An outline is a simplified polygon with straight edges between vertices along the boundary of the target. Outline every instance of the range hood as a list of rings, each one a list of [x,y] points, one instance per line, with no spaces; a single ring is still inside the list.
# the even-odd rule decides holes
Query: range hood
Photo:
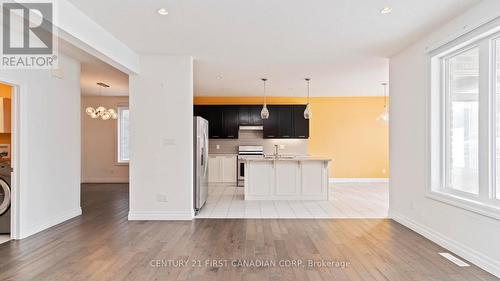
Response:
[[[240,131],[263,131],[263,126],[247,125],[240,125],[239,128]]]

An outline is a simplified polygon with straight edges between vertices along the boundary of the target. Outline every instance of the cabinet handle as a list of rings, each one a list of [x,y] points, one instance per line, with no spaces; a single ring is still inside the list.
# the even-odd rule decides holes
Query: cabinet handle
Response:
[[[234,136],[232,135],[226,137],[230,138],[234,138]]]
[[[305,136],[298,136],[301,138],[305,138]]]
[[[266,137],[276,137],[273,135],[269,135]]]
[[[212,138],[219,138],[219,136],[212,136]]]
[[[286,135],[282,136],[285,138],[289,138],[291,136]]]

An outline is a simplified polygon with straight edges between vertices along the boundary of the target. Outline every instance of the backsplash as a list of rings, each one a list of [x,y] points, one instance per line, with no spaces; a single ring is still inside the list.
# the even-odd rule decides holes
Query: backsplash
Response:
[[[238,151],[238,146],[243,145],[263,145],[265,154],[273,154],[275,149],[274,145],[284,145],[284,149],[280,149],[280,154],[295,155],[307,155],[308,139],[263,139],[263,135],[262,131],[239,131],[239,139],[209,139],[209,154],[236,154]],[[217,145],[219,145],[219,149],[217,149]]]

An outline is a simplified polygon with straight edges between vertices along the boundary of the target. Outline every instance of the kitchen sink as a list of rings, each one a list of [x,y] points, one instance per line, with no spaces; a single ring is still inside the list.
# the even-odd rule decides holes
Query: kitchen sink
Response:
[[[266,155],[265,158],[268,159],[293,159],[297,157],[296,155],[276,155],[278,156],[272,155]]]

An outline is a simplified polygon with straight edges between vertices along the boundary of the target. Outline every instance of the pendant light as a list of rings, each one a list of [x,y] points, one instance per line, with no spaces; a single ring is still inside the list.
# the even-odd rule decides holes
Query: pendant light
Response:
[[[93,119],[107,120],[112,119],[117,119],[117,114],[115,110],[111,108],[107,109],[103,106],[99,106],[95,108],[93,107],[87,107],[85,110],[86,114],[90,116]],[[104,83],[100,82],[96,84],[102,88],[99,88],[99,95],[102,96],[102,94],[101,89],[105,88],[109,88],[110,86]]]
[[[387,124],[389,121],[389,114],[387,102],[387,83],[383,83],[381,84],[384,88],[384,108],[382,113],[377,117],[377,121],[383,124]]]
[[[267,78],[263,78],[261,79],[263,82],[263,86],[264,98],[264,102],[263,107],[261,111],[261,118],[264,119],[268,119],[269,117],[269,111],[267,107],[266,98],[266,84]]]
[[[312,116],[312,112],[310,106],[309,100],[310,96],[310,78],[305,78],[307,91],[307,103],[306,108],[304,111],[304,118],[306,119],[310,119]]]

